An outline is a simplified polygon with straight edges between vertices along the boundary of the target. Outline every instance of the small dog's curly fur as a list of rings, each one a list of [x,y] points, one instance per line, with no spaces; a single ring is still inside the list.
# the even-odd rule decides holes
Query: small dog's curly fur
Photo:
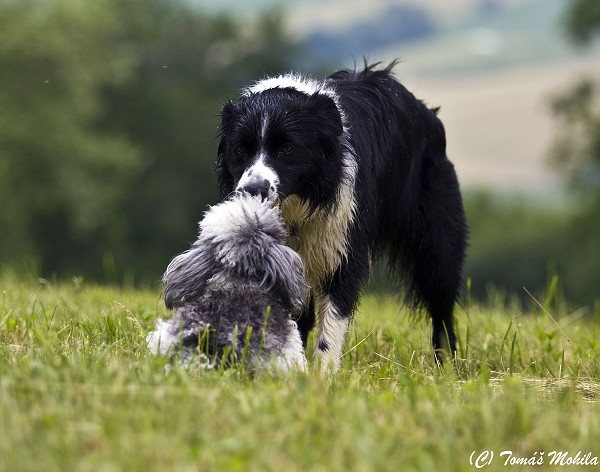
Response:
[[[147,340],[150,350],[156,354],[172,354],[181,352],[184,362],[197,362],[210,368],[218,366],[226,352],[230,353],[226,360],[244,361],[247,366],[260,369],[271,367],[286,371],[292,368],[305,369],[306,361],[301,339],[296,324],[291,318],[298,316],[305,301],[307,287],[300,255],[285,245],[286,233],[279,209],[271,203],[242,192],[208,210],[200,224],[199,238],[190,249],[172,260],[163,277],[165,302],[168,308],[178,308],[171,320],[159,320],[155,330],[149,334]]]

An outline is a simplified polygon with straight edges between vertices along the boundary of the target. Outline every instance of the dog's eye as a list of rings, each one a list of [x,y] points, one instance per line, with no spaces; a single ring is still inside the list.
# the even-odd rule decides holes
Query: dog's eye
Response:
[[[291,144],[287,143],[285,144],[284,144],[280,147],[279,152],[281,154],[290,154],[294,149],[294,148]]]
[[[237,145],[236,145],[234,149],[236,154],[241,155],[246,154],[246,149],[243,145],[239,144]]]

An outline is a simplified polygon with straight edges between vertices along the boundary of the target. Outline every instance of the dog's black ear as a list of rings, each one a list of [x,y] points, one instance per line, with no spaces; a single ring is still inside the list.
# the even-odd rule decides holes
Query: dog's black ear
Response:
[[[233,119],[238,109],[238,105],[235,103],[231,101],[227,101],[223,106],[220,114],[222,123],[228,123],[230,119]]]
[[[224,157],[226,150],[227,138],[237,114],[237,106],[231,102],[224,103],[221,113],[221,123],[219,127],[219,144],[217,154],[216,171],[221,198],[224,198],[233,191],[234,180],[226,165]]]
[[[325,157],[334,161],[341,156],[340,142],[340,138],[343,132],[343,125],[342,116],[336,104],[332,98],[322,94],[316,93],[311,96],[305,109],[307,114],[304,122],[308,124],[312,123],[312,128],[317,130],[318,139]]]
[[[263,263],[265,274],[264,283],[281,301],[286,308],[295,311],[299,310],[303,305],[305,301],[308,288],[305,281],[303,264],[299,255],[289,247],[282,244],[275,244],[270,247],[265,255]]]
[[[234,189],[234,180],[233,176],[229,170],[224,159],[225,141],[226,137],[221,136],[217,154],[216,171],[219,190],[221,199],[223,199],[229,195]]]
[[[306,108],[311,116],[320,124],[319,128],[322,133],[337,137],[341,136],[343,129],[342,117],[336,104],[332,98],[326,95],[319,93],[314,93],[310,98]]]
[[[214,273],[214,269],[216,262],[213,255],[205,250],[204,246],[195,244],[192,248],[174,258],[168,266],[163,276],[164,294],[165,305],[170,309],[182,306],[196,299],[203,293],[208,281]]]
[[[229,101],[224,104],[221,110],[220,116],[221,120],[219,127],[219,136],[221,139],[221,144],[219,148],[220,153],[223,149],[224,139],[234,130],[239,121],[239,117],[245,101],[241,101],[236,103]]]

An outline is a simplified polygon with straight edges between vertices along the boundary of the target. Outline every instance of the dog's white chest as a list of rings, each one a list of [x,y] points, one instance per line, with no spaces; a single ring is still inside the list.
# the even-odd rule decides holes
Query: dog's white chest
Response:
[[[318,286],[326,276],[331,275],[340,265],[347,256],[348,250],[347,232],[351,217],[351,212],[339,207],[331,212],[325,212],[321,210],[310,212],[307,205],[294,195],[285,200],[282,208],[285,221],[288,225],[289,233],[287,242],[289,246],[300,254],[304,265],[306,278],[312,287]]]

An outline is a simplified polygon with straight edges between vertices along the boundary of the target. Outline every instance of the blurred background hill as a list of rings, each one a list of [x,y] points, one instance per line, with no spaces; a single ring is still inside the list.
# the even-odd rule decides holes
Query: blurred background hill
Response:
[[[107,0],[99,3],[80,0],[0,0],[0,263],[5,271],[32,271],[41,276],[80,276],[104,282],[156,283],[171,257],[194,241],[197,222],[206,206],[217,201],[214,167],[219,108],[226,99],[238,97],[240,87],[268,74],[297,69],[320,77],[337,68],[362,64],[363,56],[374,62],[401,58],[396,75],[419,98],[432,106],[440,106],[448,137],[448,154],[455,164],[465,193],[472,235],[466,274],[471,279],[470,294],[482,299],[500,294],[544,293],[549,286],[569,302],[599,312],[600,244],[600,183],[598,81],[600,74],[600,47],[593,37],[600,21],[595,0],[452,0],[447,2],[386,0],[303,0],[291,3],[280,0]],[[376,274],[373,287],[384,290],[385,285]]]

